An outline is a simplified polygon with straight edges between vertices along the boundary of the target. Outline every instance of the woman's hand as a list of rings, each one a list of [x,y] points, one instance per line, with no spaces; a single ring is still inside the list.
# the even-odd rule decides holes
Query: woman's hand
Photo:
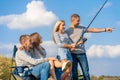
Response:
[[[72,43],[71,46],[71,48],[75,48],[76,47],[76,43]]]
[[[105,28],[105,32],[112,32],[114,29],[115,28]]]
[[[75,50],[75,47],[71,47],[73,48],[70,48],[70,52],[71,51]]]

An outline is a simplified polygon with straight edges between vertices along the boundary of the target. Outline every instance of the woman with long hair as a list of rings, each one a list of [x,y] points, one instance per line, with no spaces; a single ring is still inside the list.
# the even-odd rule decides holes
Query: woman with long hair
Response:
[[[70,41],[68,35],[64,32],[65,28],[65,21],[63,20],[58,20],[55,25],[54,29],[53,30],[52,37],[54,42],[57,44],[58,48],[58,56],[60,56],[60,58],[63,68],[62,66],[62,70],[64,73],[62,75],[61,79],[64,80],[70,80],[71,71],[72,67],[72,59],[69,49],[71,49],[75,47],[75,43],[73,44],[69,44],[72,43],[68,41]],[[64,68],[64,65],[66,65],[66,68]]]

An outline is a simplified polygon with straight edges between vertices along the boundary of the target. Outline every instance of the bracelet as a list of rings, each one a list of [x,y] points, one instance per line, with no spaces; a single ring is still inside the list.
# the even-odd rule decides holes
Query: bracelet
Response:
[[[105,27],[105,31],[106,33],[106,29]]]

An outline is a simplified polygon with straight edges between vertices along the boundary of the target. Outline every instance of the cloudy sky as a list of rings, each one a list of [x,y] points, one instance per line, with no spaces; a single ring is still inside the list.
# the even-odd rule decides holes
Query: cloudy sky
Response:
[[[87,27],[90,22],[105,0],[96,0],[92,1],[86,0],[16,0],[0,0],[0,55],[4,55],[10,57],[12,56],[12,50],[14,45],[19,45],[19,39],[20,35],[25,34],[32,34],[30,33],[36,32],[40,33],[43,39],[43,43],[42,45],[46,48],[48,55],[46,56],[53,56],[57,55],[57,49],[56,45],[52,42],[51,34],[55,23],[58,19],[62,19],[65,20],[66,24],[66,29],[70,27],[70,16],[74,13],[78,13],[81,17],[81,25],[83,25]],[[116,29],[111,33],[95,33],[87,34],[84,36],[88,38],[88,39],[86,43],[86,48],[90,69],[90,74],[93,75],[100,76],[98,75],[103,75],[120,76],[120,48],[120,36],[119,38],[120,30],[120,9],[119,11],[120,4],[119,0],[108,0],[107,4],[104,7],[100,13],[90,27],[101,28],[111,27]]]

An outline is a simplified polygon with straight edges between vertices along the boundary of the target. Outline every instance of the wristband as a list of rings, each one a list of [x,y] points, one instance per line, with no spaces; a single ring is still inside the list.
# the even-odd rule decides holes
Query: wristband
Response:
[[[106,33],[106,29],[105,27],[105,31]]]

